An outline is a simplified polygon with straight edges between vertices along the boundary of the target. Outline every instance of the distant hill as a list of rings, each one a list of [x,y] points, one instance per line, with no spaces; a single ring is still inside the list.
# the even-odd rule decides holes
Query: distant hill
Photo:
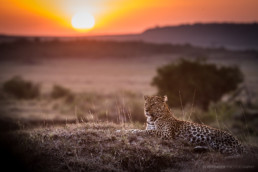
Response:
[[[187,43],[198,46],[211,47],[220,47],[220,46],[228,48],[239,49],[239,48],[244,49],[258,49],[258,24],[256,23],[254,24],[200,24],[188,25],[160,27],[155,28],[146,30],[141,36],[144,40],[148,42],[163,43],[171,43],[178,44],[178,43],[182,44]]]
[[[105,40],[116,40],[120,41],[129,40],[141,40],[145,42],[158,43],[184,44],[190,44],[195,46],[208,47],[214,48],[215,47],[224,47],[230,49],[258,49],[258,23],[248,24],[218,23],[212,23],[208,24],[201,24],[185,25],[173,26],[157,27],[149,29],[140,34],[136,35],[121,35],[105,36],[101,36],[89,37],[91,38]]]

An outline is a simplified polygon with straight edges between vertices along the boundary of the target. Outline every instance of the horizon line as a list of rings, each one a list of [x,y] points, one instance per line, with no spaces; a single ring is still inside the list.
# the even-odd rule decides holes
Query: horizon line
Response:
[[[55,36],[47,35],[36,35],[20,34],[4,33],[0,33],[0,37],[33,37],[37,37],[56,38],[74,38],[79,37],[77,38],[84,37],[96,37],[115,36],[132,36],[139,35],[143,33],[148,30],[157,28],[174,27],[187,26],[202,25],[219,24],[223,24],[242,25],[240,24],[245,25],[258,24],[258,21],[248,22],[237,22],[231,21],[233,22],[224,21],[226,22],[201,22],[187,23],[167,25],[156,25],[145,29],[141,32],[133,33],[119,33],[103,34],[91,35],[87,35],[87,33],[84,34],[86,35],[79,35],[75,33],[74,35],[59,35]]]

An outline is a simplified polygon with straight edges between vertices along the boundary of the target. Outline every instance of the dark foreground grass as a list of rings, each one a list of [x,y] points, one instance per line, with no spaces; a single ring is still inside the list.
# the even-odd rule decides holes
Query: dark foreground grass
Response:
[[[186,145],[183,145],[175,140],[164,140],[151,136],[140,134],[127,133],[123,130],[120,132],[115,132],[118,130],[132,128],[136,127],[128,124],[98,123],[81,123],[79,124],[72,124],[56,127],[16,130],[1,132],[2,143],[1,148],[5,152],[1,155],[6,157],[1,163],[6,165],[8,161],[11,165],[6,166],[10,169],[18,167],[19,170],[34,171],[205,171],[209,170],[218,171],[253,171],[257,170],[258,154],[258,147],[246,146],[246,152],[240,157],[229,158],[215,152],[208,152],[198,153],[194,152],[192,148]]]

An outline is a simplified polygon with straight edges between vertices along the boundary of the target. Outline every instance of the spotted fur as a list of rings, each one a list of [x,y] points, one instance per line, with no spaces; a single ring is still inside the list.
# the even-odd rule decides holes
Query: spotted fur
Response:
[[[180,140],[196,147],[206,146],[220,152],[224,154],[239,154],[243,152],[243,148],[240,142],[230,134],[224,131],[209,127],[209,126],[199,124],[186,121],[179,120],[174,117],[172,113],[169,109],[166,103],[167,99],[166,97],[154,96],[144,96],[145,102],[144,111],[145,109],[145,115],[147,118],[147,123],[146,132],[149,134],[154,134],[163,138],[170,139],[175,139]]]

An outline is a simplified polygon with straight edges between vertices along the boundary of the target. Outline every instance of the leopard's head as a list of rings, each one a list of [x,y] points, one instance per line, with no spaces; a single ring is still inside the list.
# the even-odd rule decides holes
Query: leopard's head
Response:
[[[145,115],[147,118],[148,119],[154,121],[158,118],[162,116],[164,114],[164,110],[165,110],[167,106],[166,104],[167,100],[167,96],[162,96],[164,97],[158,96],[144,96],[145,101],[144,108]]]

